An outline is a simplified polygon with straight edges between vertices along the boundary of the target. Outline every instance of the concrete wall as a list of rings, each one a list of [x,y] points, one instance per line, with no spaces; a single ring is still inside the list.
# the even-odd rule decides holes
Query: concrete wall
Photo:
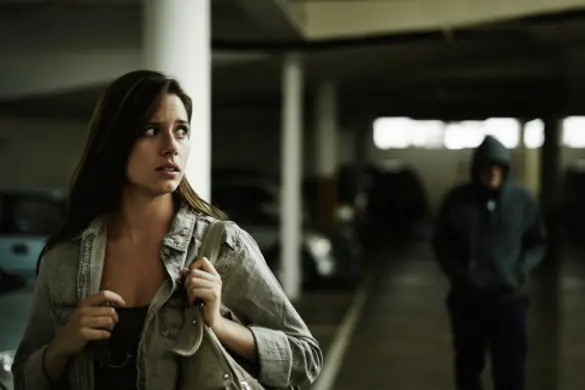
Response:
[[[86,137],[86,124],[78,121],[61,121],[7,117],[2,117],[0,121],[0,182],[2,186],[21,186],[66,187],[71,173],[77,160],[81,154]],[[216,121],[212,138],[213,146],[212,155],[214,167],[234,167],[256,169],[275,177],[280,175],[280,137],[279,126],[276,117],[261,124],[256,121]],[[421,149],[384,151],[377,149],[370,141],[368,151],[369,160],[398,159],[414,167],[419,173],[427,189],[432,208],[436,208],[446,191],[458,182],[467,178],[470,154],[470,150],[425,150]],[[341,162],[352,162],[354,138],[351,132],[342,129],[338,137],[338,155]],[[314,150],[312,138],[308,131],[304,138],[305,144],[303,157],[305,175],[312,175],[314,171]],[[563,167],[585,157],[585,149],[565,149],[563,151]],[[519,153],[513,153],[518,167],[522,166]]]
[[[69,121],[45,119],[33,119],[14,117],[0,117],[0,182],[4,186],[17,186],[66,187],[77,160],[82,153],[87,134],[87,124],[80,121]],[[214,121],[214,131],[212,135],[212,158],[214,167],[233,167],[253,169],[265,172],[271,176],[278,177],[280,173],[280,132],[278,123],[270,119],[264,122],[242,120]],[[307,133],[304,138],[305,148],[303,155],[305,175],[313,175],[313,145],[311,136]],[[352,135],[344,131],[339,140],[339,154],[341,161],[351,161]]]

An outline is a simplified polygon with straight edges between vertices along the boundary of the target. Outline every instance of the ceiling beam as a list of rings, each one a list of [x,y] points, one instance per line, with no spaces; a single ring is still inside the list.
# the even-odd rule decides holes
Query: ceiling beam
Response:
[[[256,24],[260,28],[266,32],[269,41],[280,40],[289,40],[294,41],[301,40],[302,36],[300,30],[294,21],[290,18],[287,10],[283,4],[283,0],[236,0],[237,3],[243,10]]]

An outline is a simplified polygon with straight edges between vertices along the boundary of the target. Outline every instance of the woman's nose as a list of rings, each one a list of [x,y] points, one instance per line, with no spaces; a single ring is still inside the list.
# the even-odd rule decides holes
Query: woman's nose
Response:
[[[173,156],[178,154],[178,147],[177,140],[176,140],[171,136],[164,136],[162,142],[163,144],[161,150],[161,154],[164,156]]]

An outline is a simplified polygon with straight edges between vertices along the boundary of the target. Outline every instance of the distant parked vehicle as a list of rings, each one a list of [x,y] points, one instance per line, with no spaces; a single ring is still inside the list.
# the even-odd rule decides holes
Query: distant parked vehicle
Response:
[[[0,324],[0,390],[13,390],[13,383],[11,368],[15,351],[21,339],[26,327],[36,273],[37,260],[47,238],[57,230],[63,221],[65,213],[65,196],[60,191],[36,189],[0,189],[0,310],[2,317]]]
[[[0,311],[2,314],[2,319],[0,322],[0,390],[14,390],[11,370],[15,352],[22,338],[27,324],[30,306],[32,301],[33,291],[33,287],[25,285],[24,283],[14,283],[14,278],[11,276],[5,279],[6,273],[0,279]]]
[[[279,279],[282,267],[280,263],[280,220],[279,187],[270,180],[254,176],[236,176],[213,178],[212,183],[212,198],[214,203],[229,215],[229,217],[250,233],[257,242],[275,276]],[[331,283],[344,282],[351,282],[357,279],[359,272],[359,262],[353,256],[342,236],[318,230],[311,223],[307,213],[303,213],[302,254],[302,273],[304,286],[308,288],[325,286]]]
[[[429,205],[424,184],[415,169],[398,161],[382,164],[370,165],[366,171],[366,185],[367,203],[366,208],[368,227],[371,236],[382,240],[412,238],[421,233],[421,225],[425,223],[429,213]]]
[[[0,194],[0,269],[9,274],[19,275],[29,280],[34,279],[38,257],[48,237],[56,231],[62,223],[65,215],[65,195],[59,191],[35,189],[1,189]]]

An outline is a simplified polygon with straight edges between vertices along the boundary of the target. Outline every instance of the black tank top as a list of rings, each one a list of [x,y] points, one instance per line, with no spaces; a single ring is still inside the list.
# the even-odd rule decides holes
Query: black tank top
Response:
[[[123,308],[116,308],[119,320],[114,329],[110,338],[96,345],[95,353],[95,390],[132,390],[137,388],[137,358],[138,345],[148,309],[148,305],[139,307]]]

